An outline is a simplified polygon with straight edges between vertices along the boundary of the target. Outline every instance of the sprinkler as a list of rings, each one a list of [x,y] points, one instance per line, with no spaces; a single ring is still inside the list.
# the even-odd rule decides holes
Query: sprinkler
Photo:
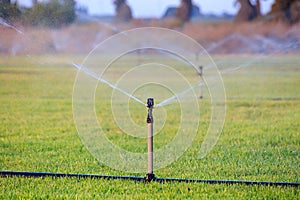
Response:
[[[5,177],[32,177],[37,178],[44,177],[67,178],[88,178],[92,179],[115,180],[129,180],[139,182],[153,182],[166,183],[170,182],[185,183],[196,183],[215,184],[219,184],[234,185],[234,184],[266,186],[293,187],[300,187],[300,182],[280,182],[258,181],[236,180],[209,180],[199,179],[177,178],[165,178],[155,177],[153,167],[153,126],[154,122],[152,113],[154,106],[154,99],[148,97],[146,106],[143,101],[121,89],[106,80],[102,78],[97,76],[94,72],[80,66],[76,64],[72,63],[73,66],[78,69],[81,70],[88,75],[97,80],[120,92],[135,101],[144,105],[148,108],[148,113],[146,121],[148,125],[148,168],[147,173],[145,177],[131,176],[114,176],[110,175],[90,174],[72,174],[66,173],[44,172],[29,172],[7,171],[0,170],[0,178]],[[161,107],[167,105],[178,96],[184,94],[194,88],[193,86],[167,99],[156,105],[156,107]],[[204,81],[203,76],[203,67],[199,65],[199,70],[200,82],[199,84],[200,94],[199,98],[203,98],[203,91],[202,86],[205,85],[201,82]],[[237,67],[232,70],[239,70],[242,66]]]
[[[147,121],[148,127],[148,170],[146,176],[146,180],[147,182],[151,182],[154,178],[155,180],[155,176],[153,172],[153,122],[154,124],[152,112],[154,105],[154,99],[152,98],[148,98],[147,101],[146,106],[148,109]]]
[[[152,181],[162,183],[172,182],[185,183],[195,183],[218,184],[223,184],[232,185],[234,184],[253,185],[269,186],[300,187],[300,182],[277,182],[255,181],[231,180],[213,180],[191,179],[169,178],[156,178],[153,172],[153,122],[154,122],[153,118],[152,111],[154,107],[154,98],[148,98],[147,101],[146,106],[148,109],[147,121],[148,127],[148,169],[146,177],[125,176],[112,176],[108,175],[88,174],[69,174],[63,173],[41,172],[27,172],[5,171],[0,171],[0,177],[14,177],[12,176],[21,177],[32,177],[37,178],[41,177],[72,178],[87,178],[94,179],[117,180],[130,180],[138,182],[150,182]]]
[[[203,99],[203,82],[202,84],[203,78],[203,66],[199,66],[199,77],[200,75],[199,89],[200,93],[199,98],[202,99]]]

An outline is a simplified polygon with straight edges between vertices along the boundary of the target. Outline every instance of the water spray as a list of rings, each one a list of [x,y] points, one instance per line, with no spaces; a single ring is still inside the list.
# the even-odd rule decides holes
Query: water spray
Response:
[[[72,62],[72,66],[76,68],[77,70],[81,70],[87,75],[105,84],[113,89],[114,89],[125,95],[139,103],[144,104],[141,100],[131,94],[130,94],[124,90],[123,90],[115,85],[111,83],[103,78],[99,77],[96,73],[88,69],[76,64]]]
[[[84,178],[88,178],[113,179],[128,180],[149,182],[153,181],[158,182],[192,182],[214,184],[234,184],[257,185],[280,186],[292,186],[299,187],[300,183],[284,182],[268,182],[232,180],[211,180],[189,179],[167,178],[156,178],[154,174],[153,149],[153,127],[154,123],[153,116],[152,112],[154,107],[154,98],[148,98],[147,101],[146,106],[148,109],[147,121],[148,127],[148,167],[146,177],[126,176],[112,176],[104,175],[82,174],[68,174],[54,173],[32,172],[22,172],[0,171],[0,177],[14,176],[31,177],[69,177]],[[146,105],[142,101],[128,92],[125,91],[108,81],[101,77],[97,74],[88,68],[72,63],[72,66],[81,71],[85,73],[85,75],[89,76],[110,87],[116,90],[125,95],[131,99],[144,105]],[[203,98],[203,88],[204,83],[203,74],[203,67],[199,65],[199,70],[200,82],[195,84],[188,88],[176,93],[171,97],[163,101],[156,105],[156,107],[162,107],[170,104],[176,102],[175,100],[180,96],[186,94],[186,93],[199,87],[200,92],[199,99]],[[230,71],[238,70],[243,67],[252,64],[250,63],[245,65],[239,66],[235,68],[230,69]],[[198,60],[200,55],[208,51],[202,51],[196,55],[196,60]],[[215,49],[219,44],[208,50],[209,51]],[[210,65],[205,65],[206,69],[208,69]],[[139,57],[140,55],[141,51],[137,51]],[[116,32],[119,31],[112,29]],[[121,33],[125,35],[127,33]]]
[[[3,18],[0,17],[0,25],[4,25],[2,26],[10,28],[14,30],[18,33],[24,35],[24,32],[19,29],[3,19]]]

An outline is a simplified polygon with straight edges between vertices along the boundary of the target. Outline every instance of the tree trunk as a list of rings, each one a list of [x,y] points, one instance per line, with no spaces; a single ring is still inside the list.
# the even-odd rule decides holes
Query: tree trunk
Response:
[[[262,16],[261,11],[261,7],[260,0],[256,0],[256,7],[257,17],[261,17]]]
[[[183,22],[188,22],[190,20],[192,8],[193,5],[192,0],[181,0],[181,2],[180,6],[176,9],[176,13],[175,14],[177,19],[178,19]]]
[[[251,21],[258,17],[257,7],[251,4],[252,3],[248,0],[239,0],[237,1],[240,5],[240,8],[235,18],[235,21],[238,22],[242,22]],[[257,5],[260,6],[260,5],[261,4]]]

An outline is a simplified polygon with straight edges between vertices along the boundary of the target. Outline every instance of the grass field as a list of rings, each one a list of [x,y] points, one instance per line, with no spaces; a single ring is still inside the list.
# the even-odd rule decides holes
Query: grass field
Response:
[[[198,159],[198,153],[210,121],[210,100],[205,90],[205,100],[198,100],[201,108],[201,119],[198,133],[191,147],[180,158],[170,165],[154,172],[157,177],[171,177],[182,178],[292,182],[300,182],[300,60],[298,55],[287,55],[267,58],[248,67],[223,74],[224,83],[227,97],[227,109],[224,129],[214,149],[203,159]],[[73,87],[77,71],[68,64],[69,59],[80,62],[80,58],[62,57],[56,58],[52,57],[50,62],[39,64],[40,57],[33,58],[21,57],[1,58],[0,63],[0,170],[47,172],[102,174],[107,175],[132,175],[143,176],[146,174],[130,174],[111,169],[96,160],[80,141],[73,119],[72,108],[72,97]],[[287,187],[254,186],[236,185],[214,185],[194,183],[137,183],[132,181],[66,178],[42,178],[2,177],[0,181],[1,188],[0,199],[58,198],[99,199],[144,199],[148,198],[157,199],[300,199],[299,188]],[[112,141],[130,151],[146,151],[146,141],[137,140],[123,134],[113,122],[109,110],[99,110],[99,120],[106,129],[106,133]],[[174,137],[172,124],[166,124],[165,133],[157,135],[154,142],[157,149],[164,145]],[[220,67],[221,71],[244,62],[240,57],[220,56],[216,58],[224,61]],[[176,109],[168,107],[168,116],[177,126]],[[103,92],[100,91],[97,97],[104,100],[96,102],[101,106],[110,104],[110,100],[103,97]],[[137,116],[144,116],[146,110],[142,110]],[[251,60],[251,56],[245,59]]]

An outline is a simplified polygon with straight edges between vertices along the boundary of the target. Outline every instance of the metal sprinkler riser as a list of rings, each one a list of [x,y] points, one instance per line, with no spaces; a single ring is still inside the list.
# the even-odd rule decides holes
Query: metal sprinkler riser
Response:
[[[146,181],[150,182],[155,179],[155,176],[153,172],[153,125],[154,121],[153,118],[152,111],[154,107],[154,100],[153,98],[149,98],[148,97],[146,106],[148,109],[148,113],[146,123],[147,121],[148,127],[148,170],[146,176]]]

